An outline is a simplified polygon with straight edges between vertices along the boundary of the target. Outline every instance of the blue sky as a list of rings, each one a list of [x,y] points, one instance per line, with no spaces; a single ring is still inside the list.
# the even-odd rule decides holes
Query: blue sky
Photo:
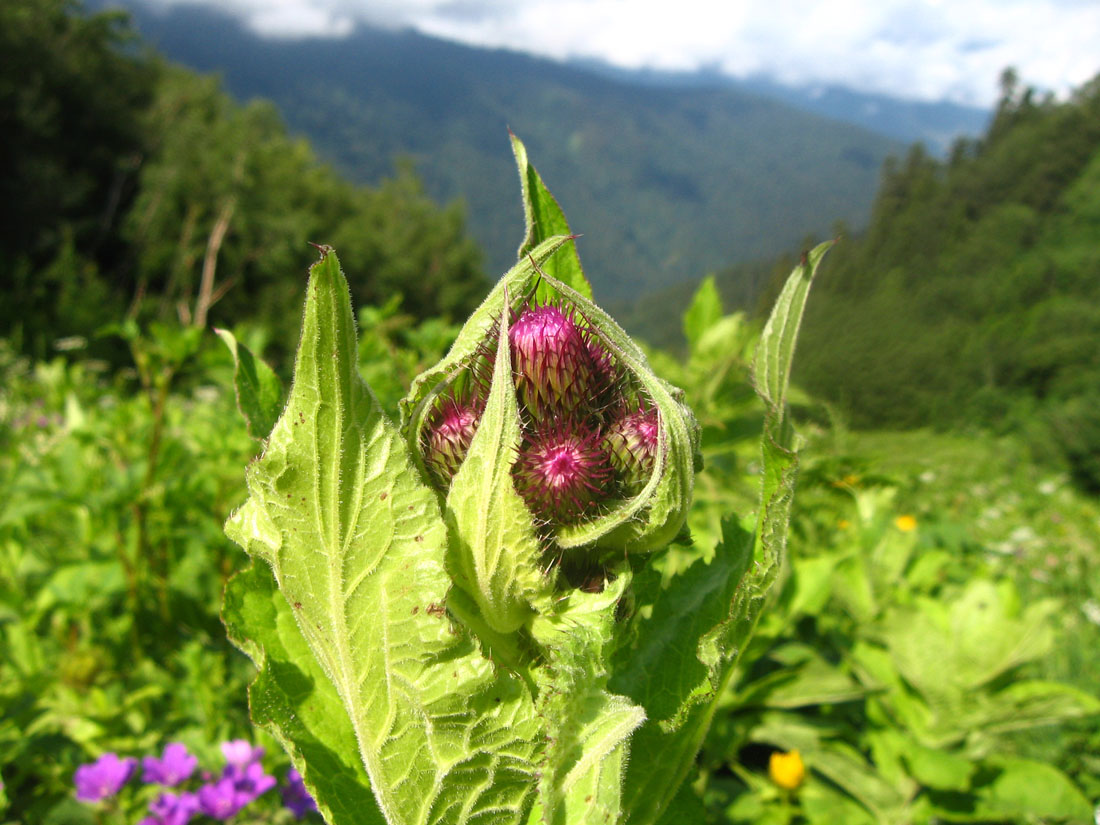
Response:
[[[550,57],[599,59],[621,67],[672,70],[711,69],[737,77],[761,75],[795,85],[837,84],[906,98],[990,106],[997,99],[999,75],[1006,66],[1015,66],[1023,82],[1061,95],[1100,73],[1100,0],[746,0],[374,0],[146,0],[153,5],[187,2],[210,2],[237,12],[255,32],[270,36],[287,37],[346,34],[358,21],[419,31],[473,45],[506,47]]]

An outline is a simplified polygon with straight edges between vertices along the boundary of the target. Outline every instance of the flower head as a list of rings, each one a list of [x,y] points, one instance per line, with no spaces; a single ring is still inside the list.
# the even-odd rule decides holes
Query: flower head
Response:
[[[76,799],[90,803],[115,795],[130,778],[137,768],[137,760],[133,758],[120,759],[116,754],[109,752],[104,754],[95,762],[79,766],[74,775],[74,783],[76,787]]]
[[[232,780],[237,793],[244,798],[244,805],[252,801],[277,785],[275,778],[267,774],[260,762],[251,762],[242,768],[235,765],[228,765],[223,776]]]
[[[152,816],[141,820],[140,825],[186,825],[201,808],[196,794],[188,792],[180,794],[165,792],[158,796],[149,806]]]
[[[781,788],[788,790],[795,790],[801,785],[805,778],[805,767],[802,761],[799,750],[795,749],[789,752],[774,751],[771,755],[769,761],[769,775],[773,782]]]
[[[475,403],[446,397],[435,411],[427,433],[427,442],[424,456],[426,465],[440,487],[446,488],[465,458],[478,425],[480,411]]]
[[[257,746],[255,747],[245,739],[222,742],[221,749],[228,765],[244,768],[251,762],[259,761],[264,756],[264,748]]]
[[[522,445],[513,472],[517,489],[534,513],[542,518],[566,524],[571,523],[592,512],[601,499],[605,497],[611,473],[607,455],[597,435],[582,424],[568,422],[542,428],[529,434]]]
[[[659,425],[657,413],[652,409],[639,408],[635,411],[621,414],[613,419],[604,433],[603,444],[609,456],[611,463],[625,490],[630,495],[635,495],[643,489],[652,474],[659,441]]]
[[[238,792],[234,780],[228,776],[224,776],[215,782],[204,785],[197,792],[199,811],[203,814],[214,819],[227,820],[236,815],[250,800]]]
[[[151,756],[143,757],[143,770],[142,781],[146,783],[154,783],[172,787],[177,785],[189,778],[197,766],[197,759],[187,751],[186,747],[180,743],[170,743],[165,748],[161,759]]]
[[[894,522],[896,528],[902,532],[912,532],[917,529],[917,521],[915,517],[909,514],[905,514],[897,517]]]
[[[553,416],[574,414],[591,399],[596,367],[592,357],[589,340],[574,320],[572,313],[554,304],[525,308],[509,331],[517,394],[524,407],[534,420],[541,421]]]
[[[644,352],[590,300],[542,271],[532,257],[518,264],[465,325],[448,355],[416,379],[402,405],[402,426],[431,483],[441,493],[449,493],[455,473],[479,440],[473,435],[490,407],[494,422],[512,449],[493,453],[492,462],[509,462],[515,488],[530,509],[541,541],[564,550],[585,548],[585,555],[609,560],[608,548],[647,553],[665,545],[682,531],[699,463],[697,422],[683,401],[683,392],[659,379],[649,367]],[[545,298],[539,279],[545,281],[553,297]],[[532,296],[513,304],[515,295]]]

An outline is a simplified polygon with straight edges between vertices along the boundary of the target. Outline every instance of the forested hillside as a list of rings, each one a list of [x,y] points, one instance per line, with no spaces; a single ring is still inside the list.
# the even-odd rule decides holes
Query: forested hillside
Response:
[[[298,324],[306,266],[315,254],[307,242],[327,243],[341,248],[357,304],[383,302],[395,294],[403,295],[402,309],[418,317],[465,314],[482,296],[487,286],[478,246],[466,235],[463,209],[457,203],[440,210],[408,168],[372,187],[350,184],[318,160],[307,141],[289,136],[276,109],[269,103],[236,104],[215,80],[171,65],[145,50],[120,14],[87,15],[67,0],[17,0],[0,5],[0,268],[6,274],[5,298],[0,304],[0,332],[29,354],[45,355],[57,337],[93,335],[106,321],[172,319],[199,326],[222,319],[249,319],[276,327]]]
[[[257,37],[233,17],[210,8],[175,6],[160,16],[131,1],[141,29],[168,56],[200,70],[223,72],[228,89],[241,99],[257,95],[275,101],[293,130],[309,136],[321,154],[355,179],[370,183],[389,173],[395,156],[412,156],[429,192],[439,200],[462,197],[468,205],[470,231],[485,250],[490,273],[499,274],[513,264],[519,222],[499,205],[514,197],[515,174],[509,152],[508,127],[524,140],[558,198],[571,204],[571,229],[583,235],[577,248],[601,300],[626,299],[672,284],[690,281],[730,264],[774,256],[798,244],[808,232],[828,232],[836,220],[865,225],[882,161],[903,144],[861,128],[821,117],[731,86],[648,85],[514,52],[472,48],[405,31],[360,28],[345,38],[283,39]]]
[[[987,134],[980,140],[957,143],[947,161],[936,161],[916,145],[905,158],[887,163],[867,234],[838,245],[819,284],[807,316],[797,377],[812,391],[841,405],[854,424],[865,427],[960,426],[978,424],[1048,433],[1067,451],[1085,483],[1100,485],[1100,115],[1100,79],[1083,87],[1069,100],[1039,99],[1006,71],[1001,104]]]

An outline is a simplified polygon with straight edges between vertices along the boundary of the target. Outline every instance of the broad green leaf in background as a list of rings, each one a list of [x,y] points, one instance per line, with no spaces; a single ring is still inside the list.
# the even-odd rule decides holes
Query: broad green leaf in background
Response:
[[[705,332],[722,318],[722,307],[714,276],[709,274],[702,282],[694,294],[691,304],[684,314],[683,321],[683,329],[690,349],[694,350]]]
[[[510,133],[511,142],[520,176],[523,198],[525,221],[525,236],[517,254],[521,260],[542,243],[554,236],[571,236],[572,232],[562,210],[542,181],[535,167],[529,162],[526,149],[518,137]],[[544,264],[546,273],[571,287],[590,301],[593,297],[591,287],[583,272],[575,243],[569,245],[567,249]],[[540,284],[537,298],[539,303],[544,303],[556,294],[550,284]]]
[[[533,796],[538,724],[531,695],[520,678],[496,670],[469,637],[450,623],[445,607],[450,581],[444,568],[446,533],[435,494],[421,482],[405,451],[403,441],[357,374],[355,333],[348,288],[334,254],[328,251],[311,270],[305,314],[290,398],[260,457],[247,471],[250,499],[230,518],[226,532],[252,555],[270,565],[283,597],[321,670],[328,676],[348,716],[361,759],[383,816],[390,825],[419,823],[520,822],[527,815]],[[307,766],[304,775],[324,768],[311,764],[308,737],[323,739],[316,731],[281,728]],[[252,624],[253,614],[241,611],[236,629],[246,651],[271,631]],[[337,756],[344,764],[357,755],[341,752]],[[242,583],[239,588],[259,586],[255,577]],[[301,701],[303,693],[287,688],[288,695]]]
[[[1073,822],[1088,822],[1094,816],[1090,803],[1066,776],[1054,766],[1045,763],[1022,759],[994,757],[989,760],[996,772],[995,778],[977,790],[978,804],[974,813],[974,820],[1003,821],[1008,818],[1026,818],[1029,822],[1039,818],[1053,818]]]
[[[214,329],[216,333],[228,347],[233,356],[235,366],[234,379],[238,408],[245,419],[249,434],[255,440],[264,440],[272,430],[283,406],[283,388],[280,379],[266,363],[255,357],[247,347],[236,340],[232,332],[222,329]]]
[[[691,769],[724,688],[732,677],[737,659],[752,634],[783,555],[797,466],[794,435],[784,404],[797,332],[812,279],[830,243],[817,246],[790,276],[762,333],[755,359],[755,383],[766,407],[765,433],[762,441],[763,477],[755,534],[750,534],[732,517],[723,523],[723,537],[709,566],[699,562],[661,591],[656,576],[640,577],[636,587],[638,604],[653,604],[651,617],[638,621],[632,645],[620,651],[611,685],[647,709],[650,718],[635,735],[624,793],[624,806],[631,823],[657,823]]]

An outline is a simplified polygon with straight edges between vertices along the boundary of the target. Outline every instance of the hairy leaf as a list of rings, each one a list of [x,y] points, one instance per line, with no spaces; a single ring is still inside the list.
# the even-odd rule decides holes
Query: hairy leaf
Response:
[[[599,825],[620,820],[621,793],[631,733],[646,719],[644,710],[624,696],[608,693],[609,653],[615,638],[615,611],[632,579],[628,568],[624,564],[597,594],[575,589],[532,623],[532,633],[546,653],[547,665],[541,670],[540,713],[546,719],[550,738],[539,786],[542,817],[545,825]]]
[[[386,821],[377,805],[356,744],[355,731],[334,686],[315,659],[293,616],[293,609],[279,592],[271,571],[261,562],[236,575],[227,585],[222,614],[230,639],[250,656],[260,672],[249,690],[249,704],[253,720],[270,731],[287,751],[327,821],[334,823],[358,822],[362,825],[382,825]]]
[[[444,567],[446,533],[435,494],[423,484],[404,449],[402,440],[356,372],[356,344],[348,288],[331,250],[312,268],[302,334],[290,397],[260,459],[247,472],[250,499],[231,518],[226,531],[251,554],[267,562],[313,656],[334,687],[349,719],[363,764],[382,813],[389,825],[421,823],[517,822],[527,815],[533,790],[538,728],[532,698],[521,679],[496,671],[470,639],[453,626],[444,607],[450,583]],[[241,638],[260,638],[265,631],[242,622]]]
[[[766,408],[765,432],[762,441],[763,477],[755,532],[749,535],[734,518],[723,521],[723,537],[710,564],[696,563],[661,591],[655,575],[638,581],[638,603],[652,605],[651,615],[636,622],[632,644],[620,651],[611,689],[625,693],[645,708],[650,718],[635,735],[624,795],[624,806],[631,823],[658,823],[691,769],[714,712],[716,702],[733,675],[737,659],[750,638],[780,565],[784,550],[797,465],[794,434],[783,408],[795,341],[810,282],[829,244],[822,244],[792,272],[762,334],[756,354],[755,381]]]
[[[570,227],[558,203],[543,183],[535,167],[530,164],[524,144],[514,134],[509,133],[521,181],[526,229],[524,239],[517,254],[521,260],[534,250],[538,245],[554,236],[571,236]],[[570,244],[565,251],[547,262],[544,268],[547,273],[559,281],[567,284],[591,301],[592,289],[583,272],[575,244]],[[556,295],[550,284],[540,284],[538,293],[539,303],[543,303]]]

